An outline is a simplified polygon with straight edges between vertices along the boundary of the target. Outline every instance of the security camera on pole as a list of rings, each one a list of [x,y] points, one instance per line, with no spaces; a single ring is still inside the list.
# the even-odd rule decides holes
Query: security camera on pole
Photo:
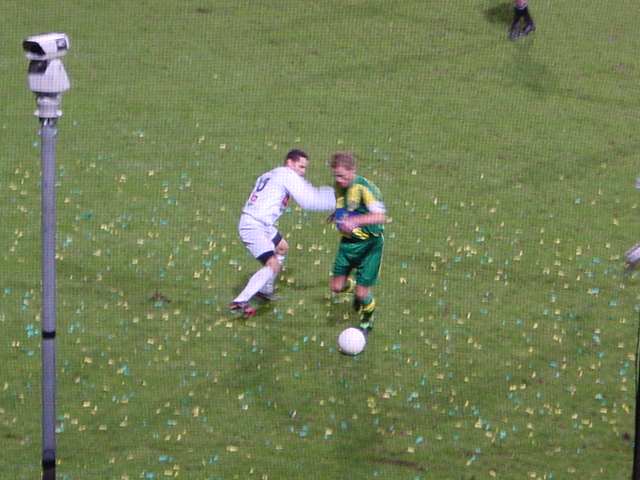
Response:
[[[60,109],[61,94],[70,88],[70,82],[61,59],[68,51],[70,44],[67,35],[62,33],[50,33],[28,37],[23,42],[23,48],[30,62],[28,69],[28,86],[36,96],[37,109],[34,114],[40,119],[41,155],[41,182],[42,288],[42,458],[43,480],[55,480],[56,454],[55,424],[56,374],[56,353],[55,346],[56,324],[56,277],[55,258],[56,236],[55,152],[57,131],[56,126],[57,120],[62,114]]]

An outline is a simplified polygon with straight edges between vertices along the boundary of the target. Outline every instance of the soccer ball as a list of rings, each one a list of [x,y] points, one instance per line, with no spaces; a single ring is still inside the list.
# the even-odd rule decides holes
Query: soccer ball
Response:
[[[363,351],[366,345],[366,338],[361,329],[350,327],[341,332],[338,338],[338,346],[341,352],[347,355],[357,355]]]
[[[624,255],[627,269],[631,269],[635,267],[640,261],[640,243],[638,243],[626,251]]]
[[[339,231],[347,235],[351,235],[351,230],[347,230],[343,225],[344,225],[343,221],[351,217],[359,215],[355,212],[349,211],[345,208],[338,208],[334,213],[334,219],[336,227]]]

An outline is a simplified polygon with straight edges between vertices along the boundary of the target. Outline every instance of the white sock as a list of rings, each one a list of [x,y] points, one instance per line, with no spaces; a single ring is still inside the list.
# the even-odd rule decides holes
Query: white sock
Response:
[[[247,284],[240,294],[234,299],[234,302],[247,302],[270,281],[273,281],[275,275],[272,269],[268,266],[264,266],[253,275],[249,280]]]
[[[277,275],[275,275],[272,279],[265,284],[264,287],[259,290],[261,294],[262,293],[266,295],[272,295],[274,292],[275,287],[275,283],[277,280]],[[282,266],[286,258],[286,255],[276,255],[276,257],[280,265]]]

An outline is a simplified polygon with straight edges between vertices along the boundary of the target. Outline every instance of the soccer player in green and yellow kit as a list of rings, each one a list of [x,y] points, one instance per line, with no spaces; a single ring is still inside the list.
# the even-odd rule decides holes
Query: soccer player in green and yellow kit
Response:
[[[349,292],[353,286],[349,275],[355,270],[354,308],[360,315],[360,328],[367,334],[373,327],[373,315],[376,308],[376,302],[370,289],[377,281],[380,271],[384,242],[383,232],[386,219],[386,212],[380,191],[372,182],[357,174],[355,156],[348,152],[338,152],[331,156],[330,165],[335,180],[336,202],[336,210],[334,214],[336,225],[341,234],[341,239],[334,263],[330,287],[333,293]]]

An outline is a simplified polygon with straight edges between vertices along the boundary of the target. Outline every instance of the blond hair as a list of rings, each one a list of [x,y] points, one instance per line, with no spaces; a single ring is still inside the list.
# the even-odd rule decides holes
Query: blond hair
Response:
[[[348,170],[355,170],[356,166],[356,159],[353,153],[349,152],[336,152],[331,156],[330,161],[330,166],[333,170],[338,167],[342,167]]]

